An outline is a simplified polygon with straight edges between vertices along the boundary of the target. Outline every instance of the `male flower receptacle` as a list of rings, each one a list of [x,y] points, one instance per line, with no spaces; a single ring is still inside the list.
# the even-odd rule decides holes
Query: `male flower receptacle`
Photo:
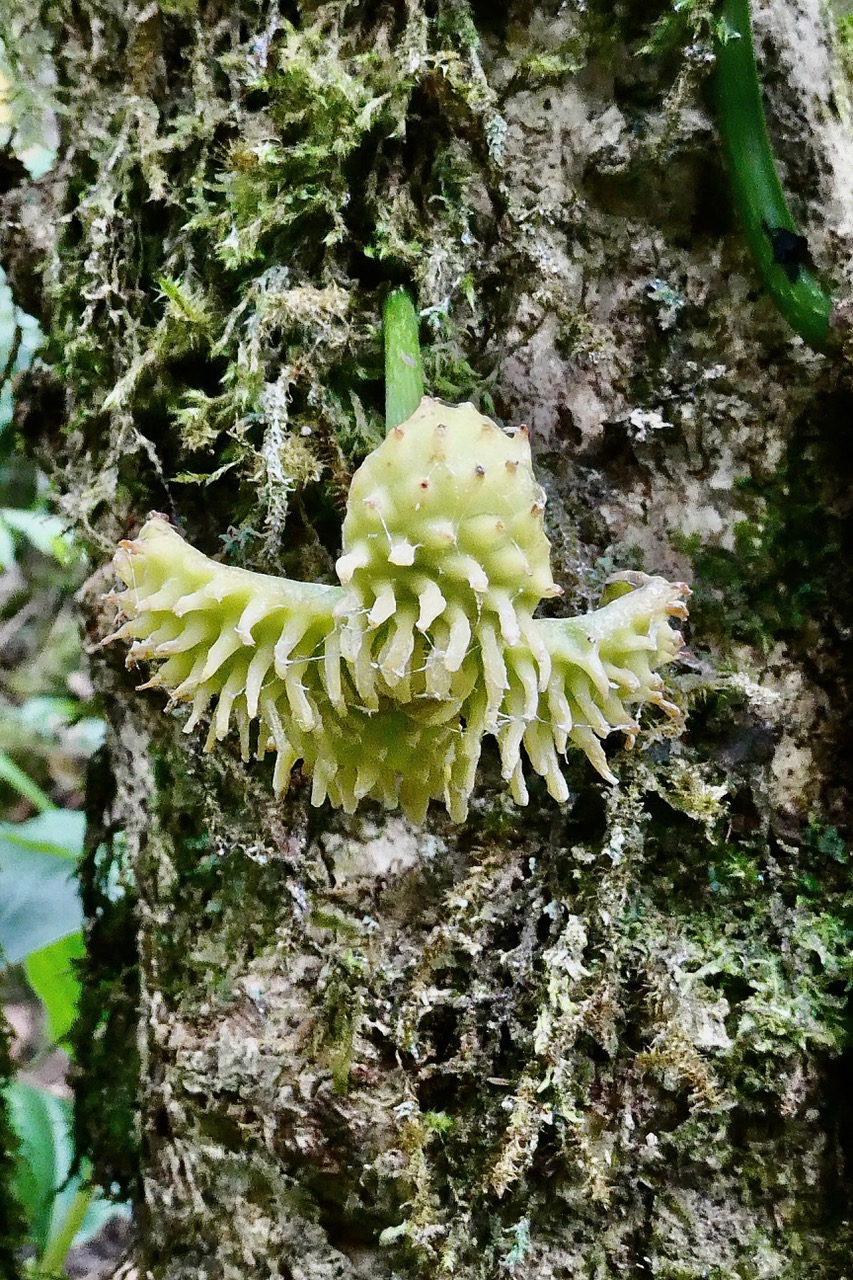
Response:
[[[186,733],[208,717],[207,751],[236,726],[244,759],[275,751],[274,788],[284,790],[297,760],[313,780],[312,803],[329,802],[350,812],[366,797],[422,822],[431,799],[443,799],[454,821],[464,821],[485,734],[497,738],[504,778],[518,804],[527,802],[521,750],[558,802],[569,796],[559,761],[571,744],[581,749],[603,777],[615,782],[600,742],[616,729],[635,739],[644,705],[675,715],[658,670],[677,657],[683,641],[669,620],[686,618],[687,586],[637,574],[613,582],[610,601],[589,615],[567,619],[535,619],[540,600],[558,595],[543,525],[544,495],[534,478],[526,432],[508,435],[470,405],[448,406],[426,396],[412,416],[394,429],[355,474],[348,499],[337,587],[281,579],[221,565],[190,547],[162,516],[151,517],[135,540],[120,544],[114,566],[126,589],[114,597],[125,620],[108,640],[130,639],[129,667],[144,659],[159,664],[143,688],[163,687],[173,703],[191,703]]]

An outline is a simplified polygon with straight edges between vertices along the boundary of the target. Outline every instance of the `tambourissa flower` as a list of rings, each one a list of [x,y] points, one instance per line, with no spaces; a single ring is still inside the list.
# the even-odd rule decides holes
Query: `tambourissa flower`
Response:
[[[294,581],[223,565],[192,548],[163,516],[152,515],[136,539],[121,543],[113,564],[126,589],[114,597],[124,620],[108,640],[132,640],[126,663],[154,662],[157,669],[141,688],[162,687],[173,704],[190,703],[187,733],[208,718],[207,751],[236,729],[244,760],[276,752],[273,786],[281,793],[297,760],[312,778],[312,801],[352,810],[367,797],[422,823],[430,800],[443,800],[454,822],[464,822],[485,735],[497,739],[504,778],[518,804],[528,802],[522,753],[557,802],[569,798],[560,760],[571,745],[581,749],[602,776],[615,783],[601,741],[617,729],[633,742],[645,705],[677,717],[658,670],[676,658],[684,642],[670,620],[686,618],[687,586],[640,574],[616,575],[600,608],[578,618],[536,619],[538,603],[557,594],[543,522],[544,494],[534,477],[527,432],[507,433],[469,404],[451,406],[425,396],[411,417],[393,428],[355,474],[347,502],[337,586]]]

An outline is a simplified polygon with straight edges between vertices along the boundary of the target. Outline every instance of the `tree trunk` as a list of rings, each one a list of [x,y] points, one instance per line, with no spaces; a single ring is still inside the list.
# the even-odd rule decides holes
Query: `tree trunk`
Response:
[[[84,0],[52,12],[64,144],[53,175],[7,196],[6,262],[20,293],[50,330],[46,363],[21,393],[20,420],[49,462],[64,509],[90,546],[95,570],[82,608],[110,735],[92,770],[85,892],[92,923],[84,1015],[78,1036],[81,1133],[102,1177],[134,1187],[141,1201],[141,1273],[162,1279],[372,1277],[839,1277],[850,1263],[851,1125],[847,1042],[851,923],[846,851],[851,572],[841,550],[849,521],[851,392],[842,357],[815,354],[794,337],[761,287],[736,222],[707,95],[713,26],[702,4],[678,15],[666,6],[424,0],[282,4]],[[680,739],[650,728],[633,755],[614,754],[619,786],[601,784],[582,757],[569,759],[570,802],[557,806],[537,784],[524,811],[505,798],[495,751],[486,749],[470,820],[456,827],[434,806],[423,829],[365,804],[354,818],[311,805],[297,769],[286,801],[274,800],[266,763],[244,765],[231,742],[206,755],[154,692],[138,694],[115,649],[106,652],[110,552],[154,507],[176,520],[195,546],[244,567],[331,583],[344,501],[354,467],[383,434],[379,311],[390,283],[417,290],[428,388],[448,400],[473,399],[507,425],[529,423],[564,612],[587,610],[614,568],[640,568],[693,583],[692,655],[668,680],[690,720]],[[853,235],[853,156],[842,73],[845,45],[817,0],[768,0],[754,15],[771,132],[815,262],[844,289]]]

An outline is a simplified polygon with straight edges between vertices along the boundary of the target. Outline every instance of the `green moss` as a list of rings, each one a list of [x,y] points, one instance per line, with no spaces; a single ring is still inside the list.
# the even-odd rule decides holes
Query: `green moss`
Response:
[[[847,94],[842,98],[842,106],[847,114],[850,109],[849,97],[853,84],[853,15],[841,13],[836,18],[835,41],[841,67],[843,78],[846,83]]]
[[[444,1106],[453,1119],[437,1143],[414,1142],[409,1177],[421,1190],[388,1248],[417,1248],[421,1269],[452,1264],[464,1276],[485,1276],[520,1249],[534,1261],[566,1247],[565,1217],[578,1223],[579,1240],[600,1237],[612,1212],[647,1196],[648,1230],[661,1275],[704,1276],[704,1213],[732,1213],[730,1250],[740,1276],[759,1276],[762,1253],[790,1250],[774,1226],[783,1184],[794,1197],[787,1220],[808,1257],[831,1257],[850,1239],[845,1220],[824,1217],[823,1190],[790,1192],[798,1183],[791,1163],[809,1145],[809,1109],[825,1086],[802,1070],[831,1075],[849,1049],[847,992],[853,983],[853,911],[846,852],[836,837],[812,826],[797,846],[781,845],[762,821],[739,839],[732,834],[733,811],[744,804],[682,750],[653,767],[641,761],[622,767],[622,790],[610,793],[601,808],[579,803],[559,831],[560,856],[545,855],[536,829],[486,849],[474,818],[470,871],[447,895],[441,919],[421,957],[396,985],[396,1048],[418,1063],[416,1134],[423,1135],[430,1114]],[[690,1185],[692,1202],[673,1200],[671,1189]],[[831,1276],[820,1260],[803,1275]],[[832,1177],[830,1151],[817,1179]]]
[[[811,453],[802,454],[794,441],[789,459],[772,479],[761,481],[743,480],[738,489],[739,502],[750,514],[735,526],[732,549],[702,544],[698,538],[672,538],[676,545],[691,556],[696,573],[692,615],[697,634],[746,642],[767,649],[781,638],[813,646],[833,609],[839,592],[838,567],[844,533],[842,518],[822,500],[819,466]]]
[[[639,51],[644,56],[659,56],[664,53],[671,52],[673,48],[704,39],[709,47],[711,37],[716,34],[718,23],[715,13],[716,6],[708,0],[671,0],[661,6],[662,12],[654,21],[647,39]],[[694,49],[694,57],[702,52],[698,49]]]
[[[328,1058],[335,1090],[340,1093],[347,1092],[354,1050],[354,1043],[362,1013],[363,994],[366,960],[364,955],[354,950],[347,949],[333,953],[322,972],[320,980],[322,1007],[322,1031],[320,1041],[321,1058]]]
[[[554,52],[532,54],[521,62],[516,72],[516,77],[519,83],[532,89],[539,88],[549,85],[559,85],[582,70],[586,63],[586,47],[584,41],[570,41],[562,48]]]
[[[351,465],[374,442],[381,416],[381,350],[376,322],[387,280],[401,274],[415,285],[421,305],[441,316],[434,367],[436,392],[466,395],[481,383],[470,362],[471,325],[455,316],[470,293],[485,170],[493,169],[501,123],[484,77],[467,4],[444,5],[435,24],[413,10],[393,43],[363,20],[354,4],[309,8],[300,22],[265,21],[262,37],[246,39],[236,16],[222,26],[215,50],[183,4],[162,5],[129,55],[137,74],[118,78],[110,68],[75,63],[72,76],[85,99],[89,74],[99,77],[97,117],[82,108],[78,121],[89,154],[86,175],[81,170],[73,226],[60,248],[63,267],[54,284],[54,356],[66,384],[75,388],[69,427],[83,447],[76,474],[81,524],[106,517],[125,459],[140,454],[150,472],[135,481],[136,504],[142,480],[162,508],[162,487],[179,480],[184,510],[221,512],[220,526],[264,530],[254,567],[281,567],[280,539],[294,496],[311,493],[320,478],[337,498],[347,487]],[[161,110],[147,94],[145,79],[165,42],[185,43],[188,62],[200,69],[186,97]],[[109,435],[116,443],[93,485],[85,449]],[[139,130],[116,162],[106,137],[132,116]],[[398,171],[404,153],[420,174],[412,188],[401,190]],[[181,171],[186,184],[183,199],[167,204],[168,175]],[[452,140],[423,117],[434,111],[454,126]],[[118,256],[105,258],[103,227]]]
[[[162,922],[157,940],[161,958],[160,979],[167,1011],[177,1002],[183,1003],[185,1015],[212,998],[222,1008],[231,1002],[236,977],[244,972],[249,959],[272,941],[281,922],[281,886],[284,868],[247,840],[245,844],[235,842],[233,826],[227,843],[222,835],[231,798],[225,779],[196,760],[184,760],[182,751],[173,749],[158,756],[156,773],[158,789],[153,804],[156,837],[148,853],[148,866],[156,873],[164,858],[168,859],[173,916]]]
[[[440,308],[432,310],[426,317],[427,345],[423,355],[426,382],[433,394],[452,403],[471,401],[487,414],[494,413],[493,392],[496,370],[490,363],[480,359],[478,369],[471,362],[469,354],[476,341],[475,335],[481,319],[481,311],[474,294],[472,281],[463,279],[461,287],[467,303],[466,308],[453,315]]]

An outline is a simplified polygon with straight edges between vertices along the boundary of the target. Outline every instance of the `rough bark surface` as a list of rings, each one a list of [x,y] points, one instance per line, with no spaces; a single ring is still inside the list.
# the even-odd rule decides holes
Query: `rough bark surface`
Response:
[[[470,822],[456,829],[437,811],[422,830],[368,807],[353,819],[311,808],[298,775],[286,803],[273,801],[267,764],[244,766],[232,748],[209,755],[98,646],[111,621],[98,571],[82,604],[110,739],[92,774],[86,892],[93,923],[86,1013],[78,1039],[83,1137],[103,1175],[134,1187],[141,1201],[141,1273],[163,1280],[271,1276],[302,1280],[432,1277],[837,1277],[849,1266],[852,1127],[847,1080],[851,925],[844,762],[849,750],[850,571],[840,554],[851,513],[850,386],[840,361],[811,353],[792,337],[755,280],[734,220],[704,88],[710,57],[709,14],[644,5],[470,4],[463,0],[273,4],[83,0],[52,12],[64,146],[52,177],[8,196],[4,256],[18,289],[51,331],[45,366],[22,391],[20,417],[50,463],[65,506],[100,564],[151,507],[172,514],[197,546],[244,566],[330,581],[349,475],[381,433],[381,354],[376,322],[388,283],[412,281],[423,309],[427,385],[448,399],[473,398],[508,423],[530,423],[565,609],[585,609],[615,566],[688,577],[696,587],[691,657],[671,682],[690,717],[680,740],[651,734],[633,756],[614,753],[620,787],[603,787],[582,759],[571,762],[572,801],[556,807],[538,786],[525,812],[504,799],[488,756]],[[845,292],[853,237],[853,145],[831,23],[816,0],[772,0],[755,14],[772,132],[816,260]]]

